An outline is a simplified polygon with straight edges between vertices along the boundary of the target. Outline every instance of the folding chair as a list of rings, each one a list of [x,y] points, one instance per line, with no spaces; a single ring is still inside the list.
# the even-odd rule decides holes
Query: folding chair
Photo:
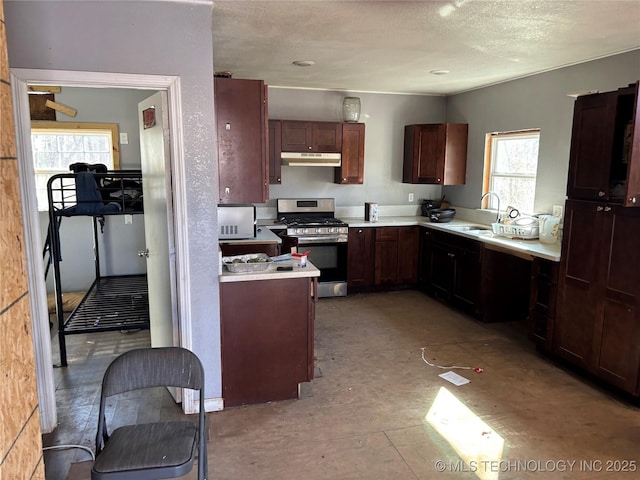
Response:
[[[98,427],[96,439],[96,459],[91,472],[91,480],[150,480],[180,477],[192,470],[197,450],[198,464],[198,480],[207,480],[207,460],[204,403],[204,373],[202,365],[197,356],[188,350],[178,347],[132,349],[119,356],[108,367],[103,378],[100,402]],[[197,424],[190,421],[172,421],[143,424],[126,425],[116,428],[112,433],[108,433],[105,410],[107,398],[131,391],[160,386],[186,388],[199,391],[200,406]]]

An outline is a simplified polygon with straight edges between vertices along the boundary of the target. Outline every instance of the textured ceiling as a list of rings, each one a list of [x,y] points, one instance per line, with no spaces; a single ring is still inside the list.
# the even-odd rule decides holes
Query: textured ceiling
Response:
[[[540,1],[519,0],[385,1],[283,1],[213,0],[214,67],[216,72],[229,71],[236,78],[264,79],[268,85],[353,91],[452,94],[564,66],[640,48],[640,0]],[[295,60],[313,60],[315,66],[298,68],[291,63]],[[448,75],[436,76],[428,72],[441,69],[450,70]]]

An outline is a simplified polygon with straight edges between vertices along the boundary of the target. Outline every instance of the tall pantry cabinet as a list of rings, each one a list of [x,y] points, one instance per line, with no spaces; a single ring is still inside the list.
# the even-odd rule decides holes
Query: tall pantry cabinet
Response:
[[[640,205],[640,133],[638,83],[616,91],[579,97],[575,104],[567,192],[569,198],[566,205],[558,290],[558,310],[553,331],[552,350],[554,354],[588,371],[611,384],[638,397],[640,393],[640,268],[640,209],[633,208]]]
[[[268,136],[267,88],[262,80],[251,80],[214,77],[216,123],[218,144],[219,194],[220,203],[265,203],[268,198],[269,175]]]

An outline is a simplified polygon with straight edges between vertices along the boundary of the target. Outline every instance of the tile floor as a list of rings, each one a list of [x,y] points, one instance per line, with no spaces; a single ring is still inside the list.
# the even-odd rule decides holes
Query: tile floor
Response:
[[[526,337],[526,325],[519,323],[482,324],[416,291],[398,291],[320,300],[317,306],[315,332],[316,378],[302,389],[302,399],[234,408],[209,414],[210,437],[209,454],[210,480],[284,480],[293,479],[360,480],[465,478],[498,479],[639,479],[640,409],[628,401],[539,355]],[[47,439],[92,444],[95,427],[97,385],[89,382],[106,363],[86,371],[72,362],[59,386],[61,427]],[[46,452],[47,480],[66,478],[69,463],[86,460],[85,452]],[[472,382],[458,387],[437,376],[449,370],[429,366],[422,360],[422,347],[427,361],[444,366],[454,365],[483,368],[482,373],[460,369],[453,370]],[[154,401],[161,406],[164,416],[179,415],[179,410],[162,391]],[[90,348],[78,341],[86,359],[103,351],[105,362],[117,345]],[[134,401],[127,407],[137,412]]]

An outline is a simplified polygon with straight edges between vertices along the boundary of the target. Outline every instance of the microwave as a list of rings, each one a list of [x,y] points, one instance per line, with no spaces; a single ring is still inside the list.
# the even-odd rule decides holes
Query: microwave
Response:
[[[256,237],[256,207],[252,204],[221,204],[217,206],[218,224],[218,236],[220,240],[229,239],[247,239]]]

